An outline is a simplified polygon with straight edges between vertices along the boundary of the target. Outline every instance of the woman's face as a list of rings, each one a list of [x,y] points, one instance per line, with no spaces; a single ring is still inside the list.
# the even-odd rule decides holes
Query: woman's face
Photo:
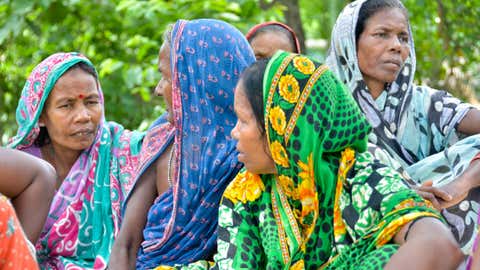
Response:
[[[270,31],[271,32],[263,32],[256,35],[250,42],[250,44],[254,52],[255,56],[257,60],[259,59],[268,58],[274,55],[277,50],[281,50],[290,52],[294,52],[296,50],[292,46],[290,42],[288,37],[283,33]]]
[[[385,8],[372,15],[366,22],[364,30],[360,35],[357,44],[357,51],[359,66],[365,81],[369,89],[373,83],[382,89],[386,83],[390,83],[394,81],[409,55],[409,39],[408,22],[404,13],[398,8]]]
[[[45,126],[48,132],[52,145],[57,149],[63,149],[81,151],[91,146],[94,141],[102,115],[103,109],[97,89],[96,79],[90,74],[79,68],[75,68],[66,72],[58,79],[47,100],[39,121],[39,126]]]
[[[244,164],[248,171],[257,174],[269,174],[276,173],[275,165],[267,145],[267,138],[261,133],[258,122],[257,122],[250,104],[245,93],[242,80],[240,80],[235,91],[234,105],[234,109],[238,119],[234,128],[231,132],[232,137],[237,140],[238,160]]]
[[[166,110],[168,114],[168,121],[173,124],[172,95],[172,77],[171,73],[170,52],[170,46],[165,42],[161,47],[159,52],[158,63],[158,70],[162,76],[155,89],[155,94],[159,96],[163,96],[164,100],[165,100]]]

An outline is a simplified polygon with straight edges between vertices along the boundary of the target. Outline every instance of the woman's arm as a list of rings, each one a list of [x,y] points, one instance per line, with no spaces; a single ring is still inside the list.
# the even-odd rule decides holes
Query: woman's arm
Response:
[[[431,181],[428,181],[417,188],[418,192],[423,198],[431,201],[438,210],[450,207],[459,203],[467,196],[471,189],[478,188],[480,185],[480,159],[474,159],[463,173],[453,181],[441,186],[433,187]]]
[[[462,119],[458,125],[457,130],[459,132],[468,135],[480,134],[480,110],[479,110],[475,108],[471,108],[467,113],[463,119]]]
[[[412,221],[406,224],[394,237],[394,242],[400,245],[400,247],[387,264],[384,269],[456,269],[463,259],[463,254],[460,249],[453,236],[446,226],[439,219],[428,217],[424,217],[417,220]]]
[[[151,164],[149,168],[145,171],[136,184],[126,207],[125,213],[119,234],[114,244],[110,258],[109,265],[109,269],[135,269],[136,265],[136,259],[138,250],[143,239],[143,230],[146,224],[148,211],[154,201],[157,194],[156,190],[156,164]]]
[[[10,198],[23,228],[29,240],[34,244],[37,240],[43,227],[50,208],[50,204],[55,193],[56,175],[54,168],[46,162],[31,155],[17,150],[5,149],[0,149],[0,193]]]

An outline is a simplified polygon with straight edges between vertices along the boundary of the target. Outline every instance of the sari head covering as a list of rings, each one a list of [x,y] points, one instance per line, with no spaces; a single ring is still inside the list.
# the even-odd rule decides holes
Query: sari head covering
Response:
[[[358,63],[356,37],[356,28],[362,6],[366,4],[368,0],[357,0],[347,5],[338,17],[332,32],[331,44],[327,58],[327,64],[342,82],[346,84],[374,130],[369,137],[369,141],[383,149],[399,162],[414,181],[418,184],[428,180],[433,180],[434,186],[443,185],[455,180],[468,168],[471,159],[478,152],[471,149],[480,149],[480,134],[461,139],[465,136],[456,130],[458,125],[473,106],[463,102],[444,91],[433,89],[427,86],[415,85],[413,81],[416,67],[415,48],[411,29],[409,24],[409,43],[410,49],[409,56],[397,77],[391,84],[386,85],[385,91],[374,101],[365,82]],[[465,252],[469,252],[475,235],[480,196],[480,189],[473,189],[465,200],[455,206],[441,212],[447,220],[455,237]],[[393,4],[403,8],[403,3],[399,1]]]
[[[364,80],[358,64],[356,37],[356,28],[360,9],[362,5],[366,0],[359,0],[347,5],[337,19],[332,32],[331,45],[326,61],[332,70],[348,87],[372,126],[373,126],[377,139],[372,142],[383,148],[388,149],[398,154],[400,158],[408,164],[418,161],[418,157],[409,150],[405,148],[396,140],[395,135],[403,115],[405,107],[410,103],[412,96],[413,77],[415,72],[416,64],[414,45],[411,30],[409,25],[409,41],[410,47],[409,56],[406,61],[396,80],[389,87],[388,92],[387,103],[383,112],[375,105],[375,101],[371,96]],[[399,0],[399,5],[403,5]]]
[[[397,249],[396,245],[386,245],[404,224],[421,216],[437,216],[432,209],[400,180],[396,172],[372,159],[371,153],[366,152],[370,126],[345,86],[337,80],[327,66],[318,63],[305,56],[278,51],[267,64],[263,82],[264,120],[269,148],[278,174],[255,175],[247,171],[241,172],[226,189],[220,210],[218,253],[214,260],[221,269],[317,269],[322,266],[331,269],[380,269]]]
[[[260,32],[262,31],[262,29],[268,26],[276,26],[280,27],[284,29],[290,33],[290,37],[289,38],[291,41],[292,45],[294,45],[294,53],[301,53],[301,48],[300,43],[297,36],[292,28],[287,25],[283,23],[274,21],[269,21],[271,22],[266,22],[258,24],[253,27],[249,30],[245,36],[250,43],[254,37]]]
[[[210,19],[200,19],[190,21],[180,20],[175,23],[172,33],[171,56],[172,77],[173,126],[162,116],[148,132],[142,149],[140,170],[138,177],[163,153],[172,140],[175,148],[173,186],[157,198],[149,211],[146,226],[143,232],[144,241],[141,245],[137,259],[137,269],[152,268],[160,264],[171,265],[209,258],[214,253],[216,245],[216,232],[219,202],[225,188],[241,167],[237,159],[236,144],[229,134],[236,122],[233,106],[234,90],[240,74],[246,67],[255,61],[254,55],[246,39],[236,28],[222,21]]]
[[[43,268],[66,269],[91,268],[102,269],[106,267],[114,238],[119,230],[121,218],[120,212],[125,196],[132,186],[133,174],[137,165],[143,134],[125,130],[122,126],[113,122],[107,122],[102,116],[94,142],[90,147],[82,152],[59,188],[53,199],[47,219],[39,240],[36,246],[39,263]],[[32,152],[31,149],[36,147],[34,143],[40,132],[38,121],[45,103],[57,80],[74,65],[81,62],[93,67],[92,63],[84,56],[78,53],[57,53],[50,56],[37,65],[30,75],[23,89],[16,114],[19,127],[16,136],[11,139],[7,147]],[[104,101],[99,82],[97,80],[97,87],[102,107]]]

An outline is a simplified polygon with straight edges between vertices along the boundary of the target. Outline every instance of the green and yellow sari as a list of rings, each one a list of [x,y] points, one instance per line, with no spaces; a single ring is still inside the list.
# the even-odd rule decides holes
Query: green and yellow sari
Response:
[[[278,174],[274,175],[255,175],[246,171],[240,172],[226,190],[219,210],[218,251],[214,258],[216,263],[199,262],[182,268],[189,269],[202,269],[210,267],[224,269],[382,269],[399,247],[391,240],[405,224],[420,217],[430,216],[439,218],[439,214],[404,183],[398,173],[375,160],[366,149],[370,126],[350,94],[326,66],[315,62],[302,55],[279,52],[270,61],[265,72],[263,87],[266,127],[269,146]]]

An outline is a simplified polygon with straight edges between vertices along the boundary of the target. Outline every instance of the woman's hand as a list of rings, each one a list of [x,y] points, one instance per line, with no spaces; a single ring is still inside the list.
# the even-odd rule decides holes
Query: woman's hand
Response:
[[[423,197],[426,200],[430,201],[436,209],[440,211],[446,203],[448,203],[453,199],[451,195],[446,191],[443,189],[437,187],[433,187],[433,181],[429,180],[425,182],[420,186],[415,186],[413,187],[419,195]]]
[[[420,186],[415,188],[418,194],[425,199],[430,201],[437,210],[441,210],[445,208],[448,208],[461,202],[467,195],[471,188],[468,182],[461,177],[460,177],[453,181],[443,186],[437,187],[433,187],[433,182],[430,180],[425,182]]]

